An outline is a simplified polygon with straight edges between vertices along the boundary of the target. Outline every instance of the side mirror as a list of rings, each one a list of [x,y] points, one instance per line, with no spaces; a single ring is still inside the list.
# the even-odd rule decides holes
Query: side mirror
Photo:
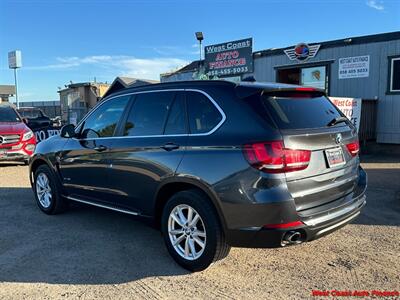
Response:
[[[61,128],[60,136],[64,138],[71,138],[75,136],[76,135],[75,130],[75,126],[73,124],[69,124],[64,126]]]
[[[29,122],[30,121],[26,118],[22,118],[23,123],[25,123],[27,125]]]

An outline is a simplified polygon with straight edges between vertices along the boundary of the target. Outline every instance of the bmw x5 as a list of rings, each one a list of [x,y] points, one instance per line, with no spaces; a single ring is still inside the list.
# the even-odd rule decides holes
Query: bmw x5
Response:
[[[39,144],[30,163],[31,182],[39,209],[48,214],[64,212],[70,202],[79,202],[133,215],[152,221],[162,232],[168,252],[182,266],[193,271],[198,271],[227,256],[231,247],[279,247],[292,245],[317,239],[342,227],[358,216],[366,201],[365,193],[367,182],[366,174],[360,166],[358,154],[359,146],[356,129],[330,101],[322,90],[291,85],[250,82],[233,83],[224,81],[192,81],[156,84],[137,88],[129,88],[111,95],[102,101],[76,126],[66,125],[59,136],[53,137]]]

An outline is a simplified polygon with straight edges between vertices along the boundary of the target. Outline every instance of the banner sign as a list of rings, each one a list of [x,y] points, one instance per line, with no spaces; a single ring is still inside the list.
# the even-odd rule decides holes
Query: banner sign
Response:
[[[225,43],[207,46],[205,48],[205,68],[208,76],[216,76],[220,77],[229,76],[227,77],[237,76],[241,74],[253,72],[252,40],[251,37],[247,39],[233,41]]]
[[[44,129],[34,130],[34,135],[35,133],[37,143],[38,143],[46,139],[55,135],[59,135],[61,131],[61,128],[57,127],[51,127]]]
[[[339,72],[338,70],[339,79],[359,78],[368,77],[369,75],[370,58],[369,54],[364,56],[350,57],[344,58],[340,58],[339,61]]]
[[[361,114],[361,106],[362,102],[361,98],[355,98],[333,97],[329,97],[329,98],[333,103],[336,106],[340,109],[343,113],[353,124],[357,129],[357,131],[359,130]]]

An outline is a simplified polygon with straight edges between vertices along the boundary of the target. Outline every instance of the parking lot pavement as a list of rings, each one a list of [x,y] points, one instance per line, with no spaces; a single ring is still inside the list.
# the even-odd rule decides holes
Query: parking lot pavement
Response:
[[[137,221],[130,216],[83,205],[75,205],[66,213],[56,216],[43,215],[36,206],[29,184],[27,167],[0,163],[0,298],[9,299],[94,299],[130,299],[141,298],[152,299],[181,297],[210,298],[254,298],[287,299],[312,298],[312,290],[400,290],[400,259],[400,162],[393,159],[377,161],[372,157],[368,157],[364,166],[369,174],[368,203],[360,217],[353,223],[328,236],[316,241],[293,247],[274,249],[246,249],[234,248],[226,259],[203,272],[191,274],[177,265],[168,255],[159,232]]]

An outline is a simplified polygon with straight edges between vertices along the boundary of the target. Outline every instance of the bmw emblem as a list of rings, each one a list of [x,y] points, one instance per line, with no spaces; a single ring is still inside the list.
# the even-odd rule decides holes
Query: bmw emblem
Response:
[[[340,144],[342,141],[342,137],[341,133],[338,133],[335,138],[335,142],[338,144]]]

